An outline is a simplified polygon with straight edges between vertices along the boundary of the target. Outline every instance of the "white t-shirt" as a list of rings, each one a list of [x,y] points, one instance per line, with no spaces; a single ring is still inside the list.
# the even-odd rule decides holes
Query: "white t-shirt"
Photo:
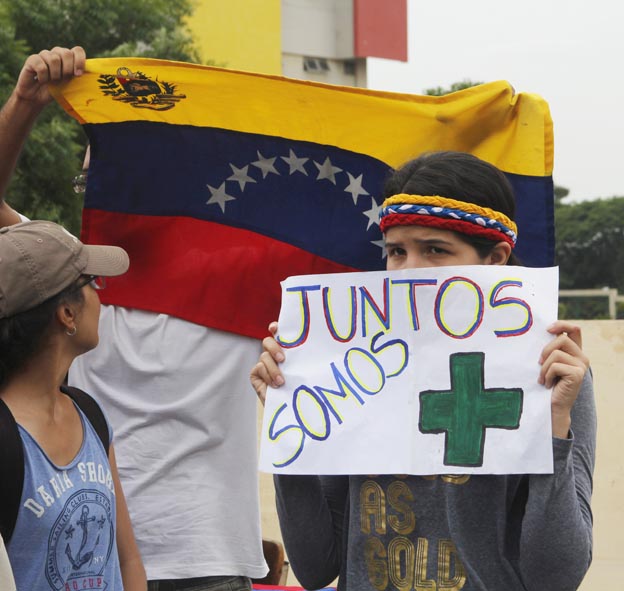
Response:
[[[268,572],[262,551],[257,468],[257,401],[248,376],[259,355],[261,345],[257,340],[207,328],[166,315],[102,305],[99,331],[100,342],[97,348],[77,358],[71,367],[69,382],[93,395],[102,406],[115,431],[115,454],[135,534],[149,580],[224,575],[261,578]]]
[[[16,588],[4,543],[2,536],[0,536],[0,588],[4,591],[15,591]]]

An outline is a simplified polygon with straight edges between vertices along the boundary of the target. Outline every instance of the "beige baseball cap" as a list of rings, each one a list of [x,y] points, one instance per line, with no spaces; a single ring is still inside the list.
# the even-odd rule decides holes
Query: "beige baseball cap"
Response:
[[[81,275],[114,276],[124,274],[129,266],[129,259],[126,251],[119,247],[112,246],[86,245],[58,224],[46,221],[30,221],[0,228],[0,318],[9,317],[33,308],[59,293],[77,280]]]

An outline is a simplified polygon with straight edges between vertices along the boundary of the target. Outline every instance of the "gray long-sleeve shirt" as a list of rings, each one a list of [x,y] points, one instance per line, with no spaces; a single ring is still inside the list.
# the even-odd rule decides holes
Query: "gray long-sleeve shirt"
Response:
[[[590,505],[595,454],[596,420],[592,381],[588,371],[573,410],[570,439],[553,439],[554,471],[553,475],[465,476],[276,476],[277,508],[287,553],[295,575],[306,589],[315,589],[327,585],[339,575],[339,591],[433,590],[494,591],[564,591],[577,589],[591,562],[592,540],[592,517]]]

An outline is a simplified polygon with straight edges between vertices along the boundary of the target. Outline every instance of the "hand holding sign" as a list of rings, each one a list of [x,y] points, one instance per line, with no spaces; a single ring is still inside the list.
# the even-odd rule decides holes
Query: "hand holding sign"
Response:
[[[272,322],[269,326],[269,331],[272,336],[266,337],[263,341],[263,352],[258,363],[252,370],[250,377],[253,386],[256,391],[261,402],[264,405],[266,396],[267,386],[270,385],[275,388],[279,387],[284,384],[284,379],[277,364],[286,360],[281,348],[275,339],[277,332],[278,326],[277,322]]]
[[[552,402],[552,430],[553,436],[567,439],[571,421],[571,411],[578,395],[583,378],[589,367],[589,360],[582,350],[581,332],[579,327],[568,322],[559,321],[548,327],[547,331],[557,337],[546,345],[540,358],[542,365],[539,379],[542,384],[549,388],[553,387]]]

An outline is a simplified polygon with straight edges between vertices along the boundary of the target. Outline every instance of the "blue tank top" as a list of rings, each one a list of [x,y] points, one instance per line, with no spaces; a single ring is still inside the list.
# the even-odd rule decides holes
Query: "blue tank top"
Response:
[[[90,422],[76,406],[80,416],[84,434],[82,446],[73,461],[65,466],[56,466],[26,430],[18,426],[24,448],[25,466],[24,483],[20,507],[13,535],[7,549],[18,590],[39,591],[89,591],[94,590],[123,591],[115,536],[116,514],[114,486],[107,456],[101,441]]]

